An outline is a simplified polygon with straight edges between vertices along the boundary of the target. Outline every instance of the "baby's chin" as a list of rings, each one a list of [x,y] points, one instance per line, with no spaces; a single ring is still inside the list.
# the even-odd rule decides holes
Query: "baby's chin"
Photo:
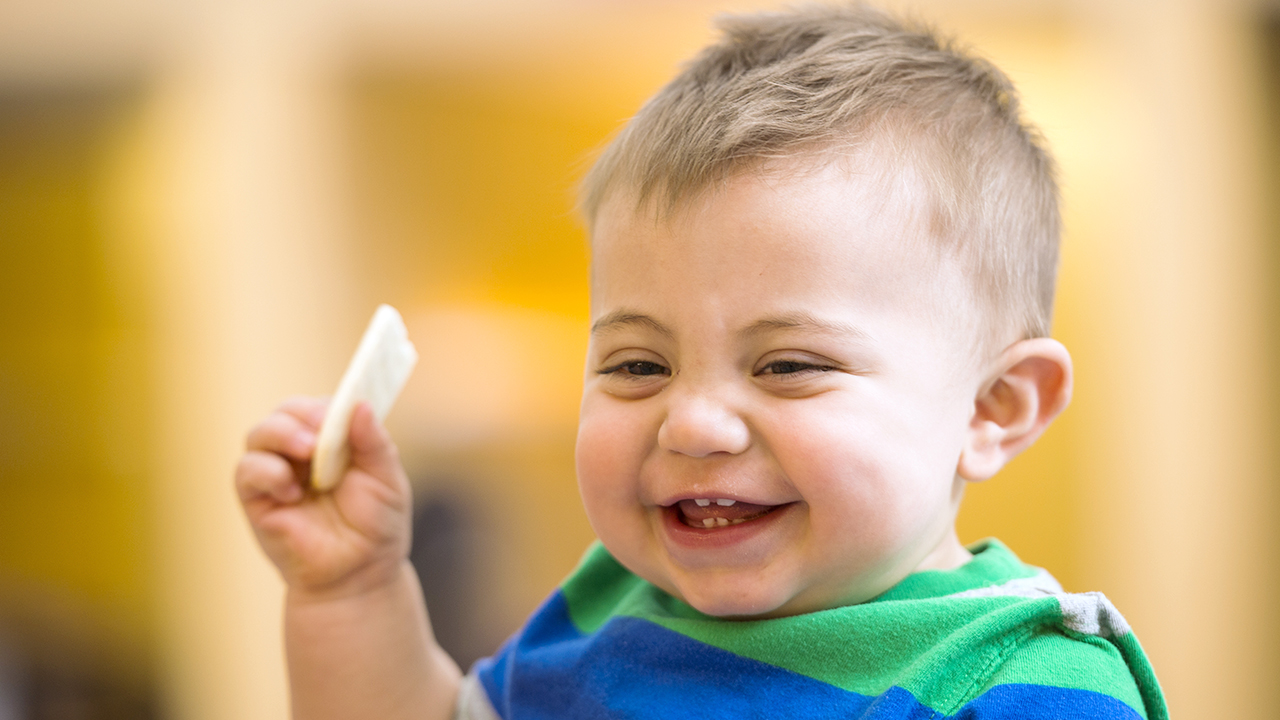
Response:
[[[721,578],[700,574],[681,578],[665,589],[671,594],[705,615],[730,619],[750,620],[792,616],[834,607],[819,599],[808,597],[808,593],[796,593],[793,588],[782,585],[773,585],[733,578]]]
[[[710,593],[711,596],[681,597],[682,600],[703,614],[715,617],[746,620],[785,616],[792,613],[781,612],[784,604],[754,598],[734,597],[717,597]]]
[[[764,619],[794,616],[858,604],[871,600],[886,590],[882,583],[852,581],[836,587],[798,582],[794,577],[775,578],[770,583],[758,577],[727,576],[717,577],[715,573],[697,572],[665,577],[651,582],[705,615],[738,620]]]

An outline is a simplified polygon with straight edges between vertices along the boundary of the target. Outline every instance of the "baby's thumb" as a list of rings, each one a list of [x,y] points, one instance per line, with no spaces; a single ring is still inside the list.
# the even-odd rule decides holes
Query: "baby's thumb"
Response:
[[[359,402],[352,415],[348,440],[351,452],[351,464],[383,480],[391,481],[401,472],[397,448],[385,428],[375,417],[367,402]]]

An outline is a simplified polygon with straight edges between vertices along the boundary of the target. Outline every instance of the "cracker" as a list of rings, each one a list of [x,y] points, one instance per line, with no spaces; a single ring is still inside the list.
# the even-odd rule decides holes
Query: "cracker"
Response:
[[[406,329],[399,312],[385,303],[378,307],[358,346],[329,405],[319,433],[312,463],[311,486],[321,492],[331,490],[341,479],[351,459],[348,437],[352,414],[359,401],[367,401],[380,422],[391,408],[419,358],[413,345],[408,339]]]

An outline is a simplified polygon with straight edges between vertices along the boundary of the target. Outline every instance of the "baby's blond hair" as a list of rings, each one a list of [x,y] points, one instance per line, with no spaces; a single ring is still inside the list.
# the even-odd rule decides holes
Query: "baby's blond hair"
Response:
[[[651,206],[661,215],[674,212],[698,194],[771,159],[799,156],[847,156],[847,151],[887,137],[904,151],[902,157],[924,181],[933,206],[921,209],[924,226],[944,250],[949,247],[972,282],[978,304],[993,315],[987,329],[995,336],[1034,337],[1048,335],[1054,297],[1060,228],[1054,166],[1037,131],[1021,120],[1016,90],[1003,72],[930,32],[860,4],[833,7],[813,6],[786,11],[721,17],[722,39],[704,50],[646,104],[607,147],[583,181],[581,207],[590,228],[605,199],[621,189],[634,198],[637,210]]]

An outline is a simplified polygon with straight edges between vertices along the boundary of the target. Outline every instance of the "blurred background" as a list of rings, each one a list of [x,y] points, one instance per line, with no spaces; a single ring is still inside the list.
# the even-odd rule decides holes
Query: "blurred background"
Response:
[[[290,393],[330,393],[377,302],[402,310],[423,359],[390,420],[417,489],[414,553],[441,641],[464,665],[491,651],[566,574],[593,536],[578,503],[571,459],[587,319],[587,252],[572,193],[594,150],[708,37],[714,13],[773,4],[678,0],[0,0],[0,719],[278,720],[288,716],[279,628],[281,584],[254,545],[232,493],[231,474],[245,430]],[[995,479],[972,490],[960,519],[964,541],[995,535],[1077,591],[1102,590],[1122,609],[1147,647],[1177,718],[1266,717],[1273,713],[1280,633],[1271,604],[1278,588],[1277,352],[1280,266],[1280,5],[1242,0],[926,0],[903,8],[961,37],[1012,75],[1061,162],[1066,225],[1056,333],[1075,353],[1077,399],[1044,440]]]

